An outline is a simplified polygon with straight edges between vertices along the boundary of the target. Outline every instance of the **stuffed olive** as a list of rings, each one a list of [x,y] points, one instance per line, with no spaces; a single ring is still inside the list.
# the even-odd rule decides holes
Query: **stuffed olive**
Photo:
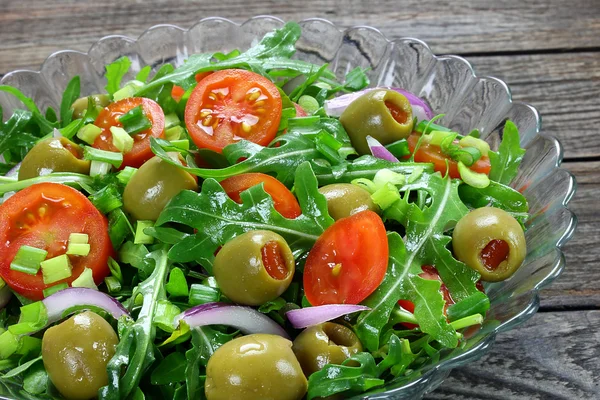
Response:
[[[92,312],[83,312],[72,317],[58,325],[50,328],[44,333],[42,344],[42,357],[45,368],[53,384],[66,399],[90,399],[96,397],[98,389],[108,384],[107,364],[114,354],[119,340],[112,326],[100,316]]]
[[[124,209],[133,217],[138,220],[156,220],[161,212],[169,201],[183,190],[197,190],[198,186],[196,181],[192,175],[185,171],[164,161],[157,157],[153,157],[142,165],[135,173],[127,184],[123,194],[123,199]]]
[[[90,170],[90,161],[83,159],[83,149],[78,145],[63,137],[58,138],[51,138],[45,139],[37,143],[27,154],[23,160],[19,170],[18,179],[22,180],[44,175],[54,172],[72,172],[84,174],[88,174]]]
[[[108,95],[102,94],[97,94],[86,97],[82,97],[78,99],[72,104],[71,109],[73,109],[73,119],[83,118],[84,114],[88,107],[88,104],[90,97],[96,107],[106,107],[110,103],[110,99]]]
[[[205,393],[208,400],[226,400],[233,399],[256,400],[301,400],[307,391],[307,381],[302,371],[301,367],[292,350],[292,342],[279,336],[264,334],[253,334],[246,336],[242,336],[224,344],[209,359],[206,371]]]
[[[340,116],[340,121],[346,130],[351,140],[353,146],[360,155],[371,154],[365,138],[371,136],[385,145],[409,136],[413,128],[412,108],[408,99],[397,91],[386,89],[377,89],[368,92],[353,101]]]
[[[327,185],[319,189],[319,192],[324,195],[327,201],[328,212],[332,218],[336,221],[340,219],[365,210],[370,210],[376,212],[380,211],[377,205],[372,201],[370,193],[364,189],[352,184],[344,183]]]
[[[453,250],[457,258],[476,271],[480,273],[483,281],[501,281],[510,277],[520,266],[526,255],[526,243],[523,230],[517,220],[505,211],[494,207],[484,207],[473,210],[459,220],[454,230],[452,238]]]
[[[361,343],[355,333],[348,327],[338,324],[330,322],[312,326],[306,329],[294,340],[292,348],[306,376],[310,376],[313,373],[320,370],[327,364],[340,364],[353,355],[363,350]]]
[[[218,252],[214,261],[213,270],[214,275],[221,290],[228,298],[237,303],[247,305],[257,306],[274,299],[281,295],[289,286],[293,278],[295,265],[294,258],[291,250],[284,238],[271,231],[258,230],[244,233],[227,242]]]

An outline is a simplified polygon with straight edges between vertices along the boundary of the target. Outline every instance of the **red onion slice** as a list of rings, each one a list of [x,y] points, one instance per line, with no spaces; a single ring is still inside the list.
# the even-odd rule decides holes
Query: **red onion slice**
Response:
[[[324,305],[287,311],[286,316],[295,328],[300,329],[332,320],[348,314],[361,311],[370,310],[370,308],[362,305],[344,304],[333,304],[329,305]]]
[[[325,101],[324,108],[327,115],[335,117],[340,117],[343,112],[351,102],[369,91],[377,89],[389,89],[394,90],[406,97],[411,104],[413,116],[420,120],[429,120],[434,117],[434,113],[424,100],[420,98],[413,93],[400,88],[386,87],[379,87],[377,88],[370,88],[357,92],[347,94]]]
[[[382,159],[392,162],[399,162],[399,160],[388,150],[377,140],[369,135],[366,138],[368,146],[373,156]]]
[[[176,329],[182,319],[192,328],[209,325],[227,325],[235,328],[246,334],[261,333],[278,335],[289,339],[289,336],[283,328],[278,324],[265,315],[249,307],[233,305],[224,303],[207,303],[189,309],[175,317],[174,326]]]
[[[47,310],[48,316],[48,324],[53,323],[63,318],[64,312],[74,307],[87,306],[92,306],[100,308],[111,314],[116,320],[123,315],[128,315],[127,310],[116,300],[110,296],[94,289],[86,288],[67,288],[51,295],[42,300]]]

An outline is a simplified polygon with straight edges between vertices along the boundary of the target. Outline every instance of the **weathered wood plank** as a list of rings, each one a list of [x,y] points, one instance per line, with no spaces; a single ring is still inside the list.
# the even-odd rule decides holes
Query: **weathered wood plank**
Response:
[[[547,400],[600,399],[600,385],[597,378],[600,374],[600,329],[600,311],[580,311],[578,312],[563,312],[539,313],[521,327],[499,335],[496,343],[488,354],[478,361],[453,370],[449,378],[434,392],[425,397],[429,400],[488,400],[492,399],[531,400]]]
[[[436,53],[476,53],[493,51],[498,52],[540,49],[592,48],[600,46],[600,7],[598,2],[591,0],[550,0],[542,2],[535,0],[516,1],[458,0],[448,2],[409,0],[400,3],[390,0],[354,1],[348,0],[336,1],[310,0],[299,2],[229,0],[216,2],[190,1],[176,3],[161,1],[125,2],[115,0],[99,1],[75,1],[47,2],[43,0],[3,0],[0,22],[0,72],[21,68],[36,68],[50,52],[64,49],[87,50],[92,43],[107,34],[123,34],[136,37],[150,26],[161,23],[170,23],[188,27],[201,18],[212,16],[223,16],[240,23],[252,15],[271,14],[286,20],[298,20],[311,17],[327,18],[343,27],[361,24],[374,26],[390,37],[414,36],[429,42]]]
[[[577,177],[578,191],[568,207],[578,216],[578,226],[574,237],[565,247],[566,267],[562,275],[548,288],[541,291],[541,308],[563,308],[574,309],[580,307],[600,309],[600,269],[597,264],[600,257],[600,249],[598,245],[600,241],[600,204],[598,200],[600,196],[600,162],[565,162],[564,167],[573,173]]]

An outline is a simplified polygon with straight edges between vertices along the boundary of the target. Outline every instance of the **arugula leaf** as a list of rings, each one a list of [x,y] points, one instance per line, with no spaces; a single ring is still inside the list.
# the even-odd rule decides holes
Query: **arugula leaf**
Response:
[[[40,137],[53,131],[53,129],[58,125],[49,121],[43,116],[38,108],[31,98],[28,97],[24,94],[18,89],[10,86],[4,85],[0,85],[0,90],[11,94],[16,97],[28,108],[32,115],[32,121],[36,123],[39,128],[41,133]]]
[[[200,367],[206,367],[209,359],[219,347],[231,340],[237,335],[237,331],[231,334],[226,334],[208,326],[196,328],[192,332],[192,341],[191,339],[192,348],[186,352],[186,356],[187,362],[185,372],[188,399],[201,399],[204,392],[204,382],[200,373]]]
[[[121,89],[121,82],[123,78],[128,72],[131,66],[131,62],[129,58],[124,56],[116,60],[112,63],[106,66],[106,72],[105,76],[107,80],[107,85],[104,87],[108,94],[112,97],[114,93]]]
[[[497,153],[493,152],[489,153],[491,168],[489,178],[502,184],[508,185],[514,179],[518,172],[519,167],[525,153],[525,149],[520,148],[518,127],[511,121],[507,120],[502,133],[502,140]]]
[[[141,69],[136,76],[135,79],[142,82],[146,82],[148,78],[151,71],[151,66],[149,65],[147,65]]]
[[[444,302],[439,290],[441,282],[420,278],[421,266],[428,265],[435,266],[454,299],[458,302],[477,292],[476,283],[480,275],[454,258],[446,246],[452,239],[444,233],[469,211],[459,198],[457,188],[460,181],[442,177],[438,172],[434,174],[423,174],[422,186],[431,199],[430,205],[421,210],[416,203],[408,203],[408,193],[385,211],[384,216],[403,224],[407,233],[404,243],[396,233],[389,233],[390,263],[383,281],[376,291],[363,302],[372,309],[362,312],[355,327],[358,335],[367,348],[374,352],[379,346],[379,337],[381,330],[387,322],[393,306],[401,299],[411,300],[415,305],[415,316],[422,331],[430,335],[446,347],[456,347],[457,341],[454,329],[448,324],[443,312]]]
[[[63,94],[60,108],[61,126],[65,127],[70,124],[73,114],[72,104],[80,97],[80,77],[75,75],[67,85]]]
[[[114,400],[128,397],[138,385],[142,376],[154,361],[154,353],[153,344],[156,333],[153,321],[159,300],[166,300],[164,285],[168,269],[166,248],[161,248],[149,254],[146,257],[154,263],[154,269],[150,277],[138,285],[135,289],[131,298],[135,299],[138,294],[143,297],[143,304],[136,321],[132,323],[126,323],[120,335],[120,340],[115,353],[107,365],[107,370],[109,378],[109,384],[98,390],[98,398]]]
[[[303,214],[295,219],[286,219],[274,209],[272,198],[266,193],[260,184],[241,193],[242,204],[239,204],[230,199],[221,186],[213,179],[204,180],[201,192],[183,191],[169,202],[154,225],[159,227],[167,223],[175,223],[187,225],[197,230],[197,233],[174,245],[169,252],[169,257],[175,261],[186,262],[196,260],[210,271],[216,249],[237,235],[251,230],[264,229],[277,232],[287,239],[292,247],[305,249],[312,245],[323,231],[333,223],[333,219],[329,216],[325,198],[318,191],[318,184],[309,163],[305,162],[296,169],[295,186],[297,195]]]
[[[174,352],[167,355],[157,366],[152,372],[150,379],[153,385],[163,385],[171,383],[184,382],[185,378],[186,359],[185,355],[179,352]]]
[[[310,375],[308,382],[308,388],[307,399],[311,400],[315,398],[327,397],[334,394],[343,392],[347,395],[365,392],[375,387],[384,385],[385,381],[377,378],[378,375],[377,366],[373,357],[370,353],[363,352],[354,355],[346,360],[340,365],[328,364],[322,369]],[[356,362],[360,366],[353,366]]]
[[[166,291],[172,296],[177,297],[187,297],[189,293],[188,285],[185,276],[183,272],[180,268],[173,268],[170,273],[168,282],[165,286]]]

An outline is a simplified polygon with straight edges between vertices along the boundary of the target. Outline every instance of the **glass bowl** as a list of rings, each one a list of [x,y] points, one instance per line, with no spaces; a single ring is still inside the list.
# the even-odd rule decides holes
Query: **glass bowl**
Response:
[[[566,208],[576,189],[575,179],[568,171],[559,168],[563,155],[560,143],[554,138],[540,132],[541,120],[537,110],[530,105],[512,101],[510,89],[502,80],[490,77],[477,77],[469,62],[459,56],[436,56],[423,41],[411,38],[388,39],[374,27],[360,26],[341,30],[329,21],[315,18],[301,21],[302,31],[295,57],[318,64],[327,63],[340,78],[356,66],[367,68],[371,86],[402,87],[425,99],[436,113],[445,113],[440,123],[462,133],[477,129],[494,150],[501,140],[504,121],[509,118],[517,125],[521,134],[521,145],[527,150],[518,175],[511,185],[523,193],[529,201],[531,217],[526,224],[527,256],[522,266],[510,280],[487,286],[491,308],[481,329],[457,348],[442,356],[439,361],[423,369],[420,375],[403,378],[356,398],[381,399],[418,399],[436,388],[448,375],[452,368],[463,365],[479,358],[493,345],[497,334],[517,327],[536,312],[539,304],[538,291],[550,283],[562,272],[565,262],[561,247],[572,237],[576,224],[576,216]],[[187,30],[173,25],[159,25],[149,28],[137,40],[122,36],[107,36],[95,43],[88,52],[62,51],[52,54],[43,64],[39,72],[20,70],[6,74],[0,83],[15,86],[34,99],[42,110],[49,106],[59,109],[62,92],[71,78],[80,75],[82,96],[105,91],[104,66],[125,54],[132,60],[132,67],[125,80],[132,79],[141,68],[149,64],[154,72],[165,62],[181,65],[188,56],[194,53],[247,49],[268,32],[283,25],[285,21],[269,16],[258,16],[239,24],[219,17],[202,19]],[[0,104],[9,116],[13,109],[23,107],[18,100],[5,93],[0,93]]]

